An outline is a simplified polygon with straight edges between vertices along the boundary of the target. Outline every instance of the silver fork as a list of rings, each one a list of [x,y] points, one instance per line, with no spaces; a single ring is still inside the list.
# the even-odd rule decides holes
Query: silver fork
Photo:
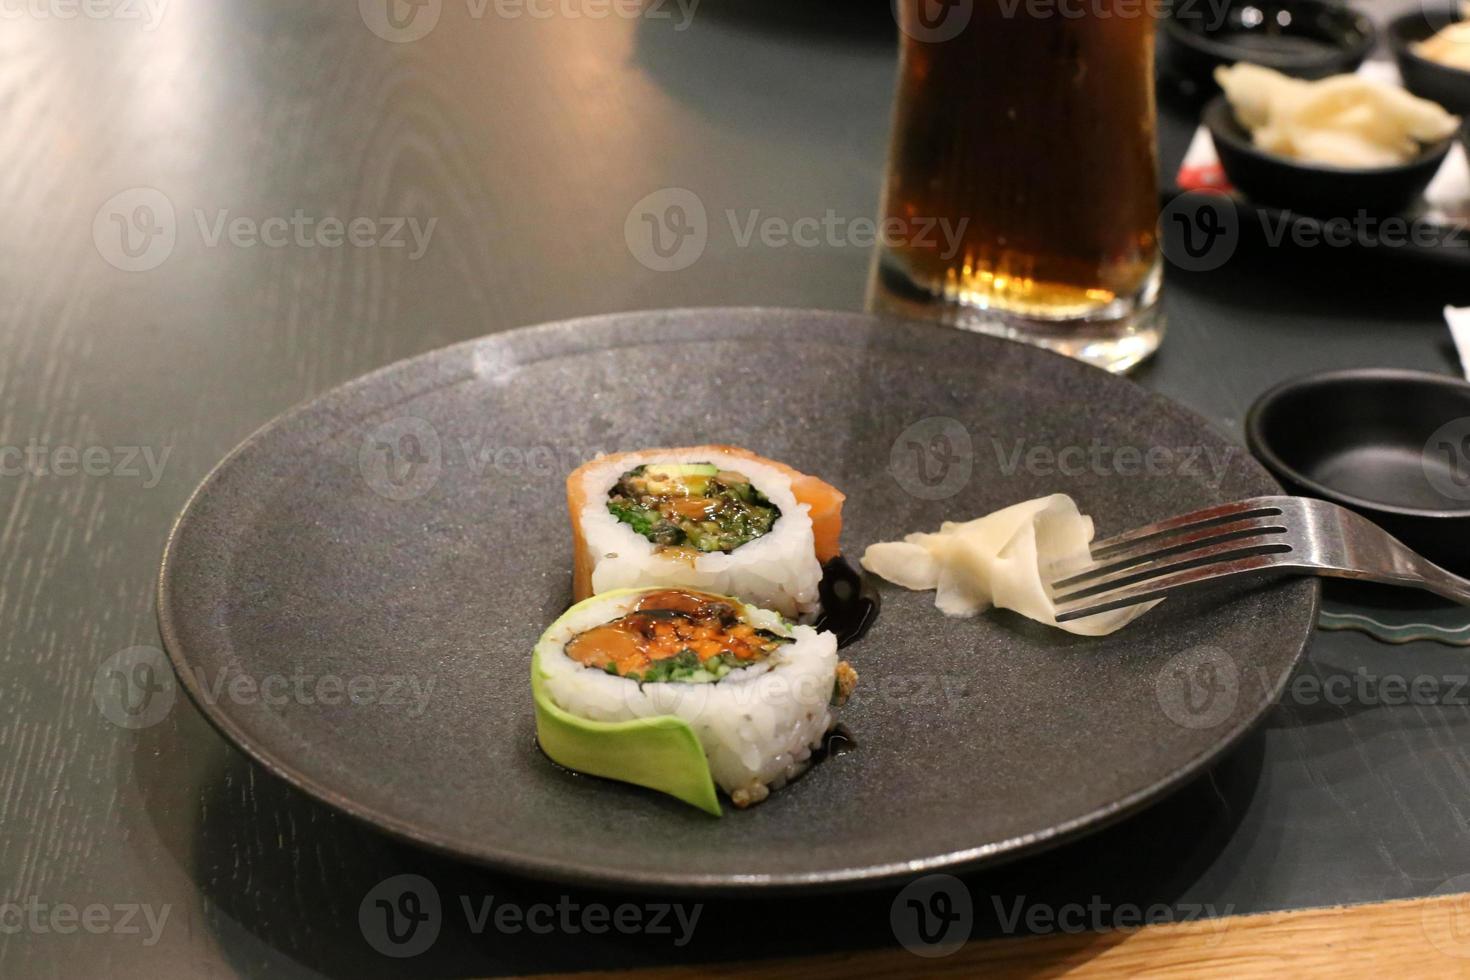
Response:
[[[1270,496],[1207,508],[1134,529],[1093,545],[1093,564],[1050,584],[1060,622],[1162,598],[1217,581],[1295,573],[1369,581],[1423,589],[1463,604],[1470,604],[1470,583],[1423,558],[1370,521],[1336,504],[1304,497]]]

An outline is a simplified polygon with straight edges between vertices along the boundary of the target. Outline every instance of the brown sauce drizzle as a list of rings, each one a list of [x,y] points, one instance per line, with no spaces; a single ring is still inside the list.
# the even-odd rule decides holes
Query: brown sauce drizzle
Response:
[[[579,663],[623,676],[645,674],[656,662],[691,653],[702,664],[720,656],[733,666],[757,662],[770,654],[783,640],[744,622],[734,605],[716,596],[690,591],[669,589],[651,592],[641,597],[630,612],[617,619],[577,635],[566,645],[565,654]]]

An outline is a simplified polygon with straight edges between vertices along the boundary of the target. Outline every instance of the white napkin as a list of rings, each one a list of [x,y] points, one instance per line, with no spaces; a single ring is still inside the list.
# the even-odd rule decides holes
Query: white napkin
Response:
[[[1447,306],[1444,309],[1444,315],[1448,325],[1466,377],[1470,379],[1470,307],[1459,308]]]

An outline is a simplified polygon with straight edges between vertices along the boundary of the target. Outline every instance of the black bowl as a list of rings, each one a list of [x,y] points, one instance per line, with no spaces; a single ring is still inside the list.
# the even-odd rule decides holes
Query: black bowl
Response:
[[[1416,158],[1404,164],[1377,168],[1349,168],[1301,162],[1256,148],[1248,131],[1239,123],[1226,97],[1220,94],[1206,106],[1202,119],[1212,138],[1225,173],[1232,183],[1255,203],[1275,206],[1320,217],[1351,217],[1363,212],[1373,217],[1400,214],[1416,201],[1440,168],[1454,141],[1453,136],[1424,147]]]
[[[1451,7],[1420,9],[1397,18],[1388,25],[1387,35],[1405,86],[1410,92],[1439,104],[1449,111],[1461,115],[1470,114],[1470,72],[1445,65],[1418,55],[1412,49],[1412,45],[1428,38],[1459,17]]]
[[[1244,61],[1266,66],[1296,77],[1314,79],[1355,71],[1376,45],[1377,33],[1370,19],[1340,3],[1317,0],[1226,0],[1224,6],[1199,0],[1172,0],[1162,22],[1162,53],[1166,70],[1206,91],[1214,91],[1213,70],[1218,66]]]
[[[1313,374],[1284,383],[1259,397],[1246,418],[1247,445],[1290,491],[1334,501],[1361,513],[1425,556],[1447,568],[1470,569],[1470,384],[1452,377],[1417,371],[1387,369],[1354,369]]]

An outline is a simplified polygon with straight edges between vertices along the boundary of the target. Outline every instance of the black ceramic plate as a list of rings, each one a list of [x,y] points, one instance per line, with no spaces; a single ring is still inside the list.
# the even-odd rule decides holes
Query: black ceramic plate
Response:
[[[717,819],[652,792],[561,771],[536,748],[528,676],[532,643],[569,600],[570,549],[563,497],[564,473],[594,451],[704,442],[737,443],[819,474],[848,492],[844,546],[855,557],[869,543],[1057,490],[1072,493],[1106,532],[1218,501],[1278,491],[1256,463],[1189,413],[1127,381],[1033,348],[936,327],[850,314],[763,310],[697,310],[606,316],[495,335],[398,364],[329,393],[253,435],[209,476],[181,516],[166,550],[159,595],[161,632],[183,684],[219,729],[276,774],[341,809],[415,841],[522,874],[674,891],[836,886],[988,861],[1046,846],[1124,815],[1196,773],[1263,716],[1303,649],[1314,620],[1317,586],[1306,579],[1171,601],[1112,638],[1081,639],[1004,614],[963,621],[940,616],[930,594],[884,588],[884,609],[868,636],[845,651],[863,678],[843,716],[857,747],[828,759],[762,805]]]

